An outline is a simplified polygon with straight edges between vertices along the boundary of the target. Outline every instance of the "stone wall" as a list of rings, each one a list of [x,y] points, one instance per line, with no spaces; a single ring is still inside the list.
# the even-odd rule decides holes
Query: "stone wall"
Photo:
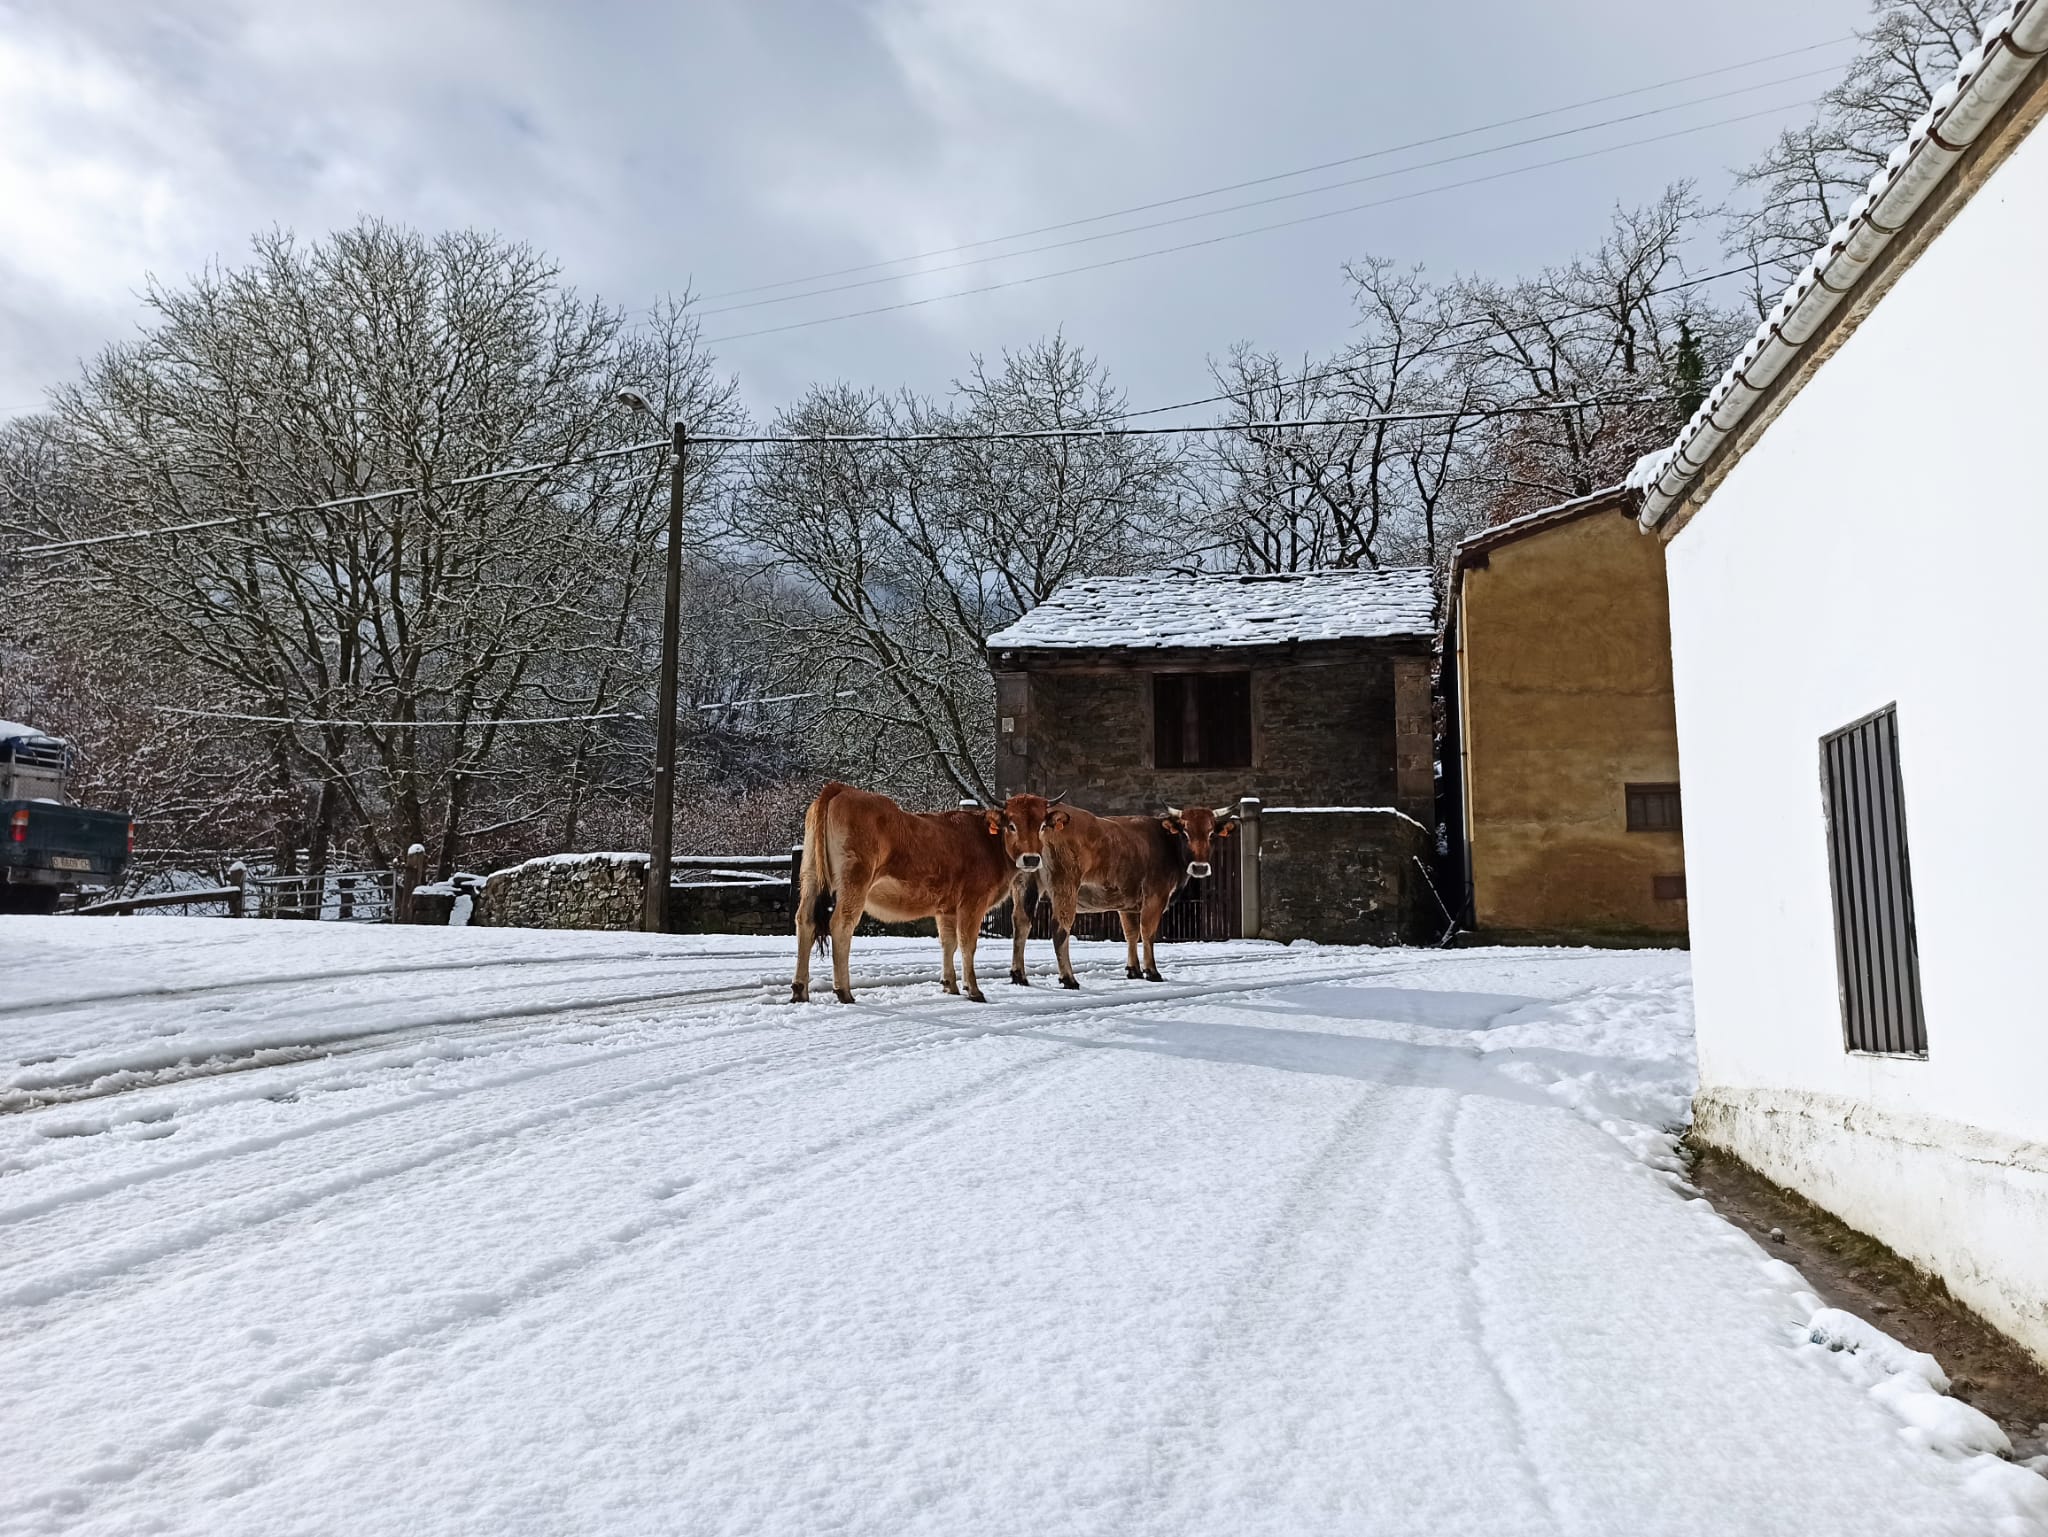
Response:
[[[1268,806],[1258,816],[1259,937],[1285,942],[1304,938],[1323,943],[1391,945],[1432,941],[1441,930],[1436,906],[1417,860],[1428,856],[1432,838],[1418,822],[1393,809],[1290,810]]]
[[[667,926],[671,933],[732,934],[790,937],[794,935],[794,899],[791,885],[785,879],[776,882],[671,886]]]
[[[547,856],[491,874],[476,893],[469,923],[476,926],[580,929],[637,930],[641,927],[648,860],[645,854],[617,853]],[[721,880],[714,877],[693,884],[671,884],[666,928],[669,933],[735,934],[783,937],[794,935],[794,895],[788,879]],[[936,935],[936,924],[883,925],[865,917],[859,931],[863,935],[889,934]],[[445,907],[438,917],[420,921],[447,922]]]
[[[1224,804],[1250,794],[1270,803],[1396,805],[1422,819],[1430,815],[1428,658],[1373,655],[1334,661],[1277,663],[1251,667],[1253,763],[1247,768],[1198,770],[1156,768],[1150,668],[1044,669],[998,675],[998,782],[1005,795],[1024,789],[1064,791],[1077,803],[1106,814],[1146,812],[1165,804]]]
[[[471,926],[619,930],[639,929],[642,920],[648,859],[645,854],[601,853],[549,856],[528,861],[491,874],[476,895],[470,919]]]

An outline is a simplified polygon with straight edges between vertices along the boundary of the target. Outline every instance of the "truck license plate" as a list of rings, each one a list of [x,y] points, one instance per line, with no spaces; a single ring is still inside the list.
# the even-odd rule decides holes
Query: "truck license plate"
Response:
[[[92,867],[89,859],[69,856],[52,856],[51,863],[55,868],[68,871],[89,872]]]

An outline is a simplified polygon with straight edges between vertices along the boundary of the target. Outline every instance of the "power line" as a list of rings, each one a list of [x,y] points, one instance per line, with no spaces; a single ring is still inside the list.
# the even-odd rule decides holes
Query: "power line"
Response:
[[[370,721],[347,719],[311,719],[222,712],[153,705],[154,713],[186,717],[250,723],[319,727],[354,727],[366,729],[479,729],[502,726],[539,726],[640,718],[631,712],[616,711],[590,715],[499,719],[482,718],[465,721],[450,720]]]
[[[1688,100],[1473,150],[1310,187],[1016,250],[979,256],[941,266],[875,277],[694,312],[700,317],[708,317],[931,276],[1020,257],[1060,250],[1277,204],[1536,145],[1667,114],[1761,90],[1839,73],[1832,69],[1807,71]]]
[[[1456,344],[1462,346],[1511,337],[1519,332],[1568,320],[1607,314],[1605,307],[1589,307],[1575,311],[1566,311],[1463,339]],[[1643,290],[1640,297],[1646,299],[1683,291],[1732,277],[1748,275],[1756,270],[1751,264],[1745,264],[1705,275]],[[1116,414],[1113,419],[1122,421],[1210,404],[1233,402],[1243,398],[1235,391]],[[1281,389],[1354,373],[1359,365],[1354,361],[1338,367],[1284,379],[1257,381],[1252,387],[1258,390]],[[1448,323],[1447,330],[1488,322],[1483,318]]]
[[[253,509],[216,518],[27,546],[16,553],[22,558],[38,558],[75,549],[167,535],[181,534],[305,513],[324,511],[385,500],[426,494],[421,487],[409,486],[359,493],[323,501],[268,509]],[[449,489],[504,479],[534,475],[669,446],[670,440],[664,437],[556,461],[536,462],[439,481],[433,489]]]
[[[701,296],[708,302],[806,284],[954,254],[1164,208],[1430,146],[1543,119],[1858,41],[1854,33],[1565,105],[1285,171],[995,237],[989,237],[908,256],[882,260]]]
[[[857,696],[858,690],[844,689],[829,694],[825,691],[811,691],[716,702],[694,706],[701,712],[723,711],[755,706],[796,702],[808,699],[830,697],[834,700]]]
[[[902,433],[711,435],[690,438],[690,442],[735,446],[814,444],[831,445],[863,445],[1027,441],[1054,439],[1109,439],[1146,436],[1181,435],[1464,419],[1481,420],[1497,416],[1533,414],[1624,404],[1668,402],[1676,398],[1666,395],[1635,395],[1497,406],[1483,406],[1411,412],[1380,412],[1349,416],[1284,419],[1239,423],[1181,424],[1142,427],[1080,426],[979,433]]]
[[[524,727],[646,719],[641,713],[623,710],[581,715],[496,719],[480,718],[469,720],[360,720],[344,718],[308,718],[261,715],[165,706],[150,706],[154,713],[183,717],[249,723],[317,727],[353,727],[365,729],[458,729],[519,726]],[[708,713],[827,697],[836,699],[855,696],[856,690],[842,690],[828,695],[822,691],[751,697],[696,705],[695,710]]]
[[[1811,104],[1810,98],[1620,143],[1285,220],[1041,273],[1003,280],[981,286],[742,332],[702,338],[706,345],[759,337],[868,317],[1119,266],[1171,254],[1213,246],[1454,190],[1458,190],[1766,117]]]
[[[1470,420],[1671,401],[1668,395],[1632,395],[1410,412],[1376,412],[1348,416],[1149,426],[1083,426],[970,433],[773,434],[691,434],[687,440],[693,445],[745,447],[804,444],[862,445],[1098,439],[1222,433],[1443,420]],[[78,550],[271,519],[301,511],[314,511],[420,494],[415,487],[367,492],[300,507],[258,509],[197,522],[137,529],[27,546],[16,553],[21,558],[45,559]],[[443,481],[443,487],[545,473],[564,466],[671,447],[670,438],[649,440],[563,461],[537,463]]]

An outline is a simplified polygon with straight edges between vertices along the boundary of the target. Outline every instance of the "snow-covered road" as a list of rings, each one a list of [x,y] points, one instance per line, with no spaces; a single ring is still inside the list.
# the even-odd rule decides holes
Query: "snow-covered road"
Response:
[[[1124,981],[1120,947],[1076,945],[1086,990],[996,988],[984,1008],[939,993],[933,944],[873,942],[855,956],[861,1004],[784,1005],[791,947],[778,941],[161,920],[0,920],[0,1531],[446,1533],[2022,1533],[2048,1530],[2048,1481],[1968,1448],[1982,1426],[1849,1320],[1819,1330],[1797,1275],[1685,1193],[1669,1148],[1692,1082],[1685,958],[1673,954],[1174,947],[1166,986]]]

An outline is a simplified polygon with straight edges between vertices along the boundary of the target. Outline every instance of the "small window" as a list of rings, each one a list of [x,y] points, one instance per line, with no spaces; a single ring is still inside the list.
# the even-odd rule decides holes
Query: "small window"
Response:
[[[1682,874],[1652,875],[1652,891],[1653,901],[1686,901],[1686,877]]]
[[[1162,768],[1243,768],[1251,765],[1250,677],[1248,673],[1203,673],[1195,674],[1158,674],[1153,677],[1155,714],[1155,766]]]
[[[1821,739],[1821,753],[1833,909],[1846,1048],[1850,1051],[1925,1056],[1927,1041],[1918,974],[1917,949],[1895,706],[1888,708]]]
[[[1680,787],[1674,783],[1647,783],[1626,785],[1626,830],[1633,832],[1678,832],[1682,830]]]

